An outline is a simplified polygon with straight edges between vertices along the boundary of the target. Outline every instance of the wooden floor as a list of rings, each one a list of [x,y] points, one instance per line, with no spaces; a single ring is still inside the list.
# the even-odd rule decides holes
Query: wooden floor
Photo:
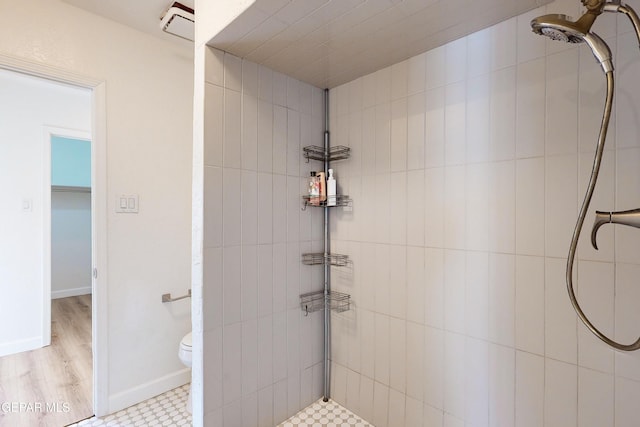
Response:
[[[92,398],[91,295],[79,296],[52,300],[51,345],[40,349],[7,356],[0,358],[0,427],[31,426],[61,427],[86,418],[93,415]]]

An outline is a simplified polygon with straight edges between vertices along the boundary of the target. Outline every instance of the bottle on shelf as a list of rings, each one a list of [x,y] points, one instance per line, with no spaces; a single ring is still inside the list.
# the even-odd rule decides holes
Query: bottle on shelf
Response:
[[[333,169],[328,169],[329,176],[328,176],[326,184],[327,206],[336,206],[337,201],[336,190],[336,181],[333,175]]]
[[[317,172],[317,176],[319,185],[319,203],[325,202],[327,200],[326,183],[326,176],[325,172]]]
[[[311,171],[308,183],[309,204],[313,205],[319,205],[320,201],[320,185],[318,177],[315,171]]]

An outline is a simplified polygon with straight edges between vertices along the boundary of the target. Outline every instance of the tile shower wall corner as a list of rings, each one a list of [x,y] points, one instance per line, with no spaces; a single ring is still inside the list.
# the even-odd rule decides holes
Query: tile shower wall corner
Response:
[[[564,275],[569,243],[592,163],[605,94],[605,81],[588,48],[548,41],[530,32],[529,20],[545,13],[578,14],[576,1],[562,0],[330,90],[332,144],[352,147],[352,158],[334,165],[339,184],[354,200],[353,212],[332,211],[331,249],[352,257],[350,268],[332,268],[332,286],[353,296],[352,310],[332,316],[332,398],[379,427],[427,427],[447,425],[499,426],[628,426],[637,424],[631,403],[640,393],[640,353],[618,353],[600,343],[577,319],[567,297]],[[617,105],[592,209],[615,210],[638,208],[640,187],[638,113],[640,102],[638,43],[627,21],[603,15],[598,22],[617,62]],[[640,296],[633,279],[640,270],[640,236],[632,228],[602,228],[600,252],[592,249],[583,235],[575,273],[578,297],[591,317],[607,333],[627,343],[637,338],[638,312],[632,308]]]
[[[316,248],[321,236],[313,227],[319,218],[311,209],[301,212],[303,179],[310,169],[302,159],[301,146],[322,143],[322,92],[316,88],[266,68],[211,48],[205,48],[204,187],[203,313],[204,343],[204,424],[218,427],[242,425],[273,427],[320,397],[322,327],[317,314],[305,317],[299,308],[298,294],[322,287],[320,278],[313,268],[300,264],[300,250]]]

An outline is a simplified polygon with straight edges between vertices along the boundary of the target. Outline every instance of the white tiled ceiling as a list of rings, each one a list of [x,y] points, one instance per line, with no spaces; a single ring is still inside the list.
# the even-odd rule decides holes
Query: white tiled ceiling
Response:
[[[553,0],[258,0],[207,44],[274,69],[322,88],[331,88],[408,58],[550,2]]]

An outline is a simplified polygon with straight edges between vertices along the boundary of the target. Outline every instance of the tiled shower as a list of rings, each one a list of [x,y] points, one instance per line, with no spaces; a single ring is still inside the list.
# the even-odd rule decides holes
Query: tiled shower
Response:
[[[351,257],[350,266],[331,268],[332,289],[352,294],[351,311],[332,315],[331,398],[378,427],[490,426],[633,426],[640,393],[640,355],[609,350],[578,323],[565,291],[564,272],[570,238],[591,167],[604,101],[605,78],[587,48],[552,42],[530,33],[529,20],[544,13],[579,14],[577,1],[559,1],[330,90],[330,125],[332,144],[351,147],[351,159],[333,164],[339,190],[353,199],[353,211],[331,210],[331,249]],[[301,147],[322,142],[323,112],[322,90],[266,68],[210,48],[206,53],[204,177],[204,402],[205,426],[274,426],[319,398],[322,392],[322,314],[303,315],[297,296],[322,287],[322,267],[301,265],[301,253],[321,251],[322,219],[320,210],[301,210],[306,176],[316,165],[305,163]],[[612,46],[617,73],[616,104],[600,179],[591,209],[620,210],[640,207],[640,130],[638,124],[640,53],[630,25],[611,16],[597,21],[594,30]],[[589,315],[605,332],[626,343],[638,338],[640,291],[634,281],[640,274],[640,231],[611,225],[600,231],[598,252],[581,239],[576,277],[578,297]]]

